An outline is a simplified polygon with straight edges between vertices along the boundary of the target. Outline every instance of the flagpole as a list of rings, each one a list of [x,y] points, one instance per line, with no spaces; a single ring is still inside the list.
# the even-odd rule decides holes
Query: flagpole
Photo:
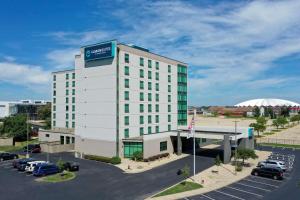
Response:
[[[194,109],[194,123],[193,127],[194,125],[193,130],[193,145],[194,159],[194,165],[193,169],[194,173],[194,180],[195,178],[195,128],[196,114],[196,109]]]

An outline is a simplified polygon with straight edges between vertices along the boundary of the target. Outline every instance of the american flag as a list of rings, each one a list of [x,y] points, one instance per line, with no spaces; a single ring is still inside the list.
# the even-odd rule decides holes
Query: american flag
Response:
[[[194,116],[193,116],[190,123],[188,127],[189,132],[187,136],[187,139],[191,138],[189,137],[194,137],[194,131],[195,133],[194,129],[195,121]]]

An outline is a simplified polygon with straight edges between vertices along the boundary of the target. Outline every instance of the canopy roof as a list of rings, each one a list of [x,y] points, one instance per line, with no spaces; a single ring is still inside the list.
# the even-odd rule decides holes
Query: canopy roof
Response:
[[[283,106],[300,107],[300,104],[290,101],[279,99],[255,99],[247,101],[234,105],[238,107],[249,106],[253,107],[255,106],[259,107],[264,106],[272,106],[270,107]]]

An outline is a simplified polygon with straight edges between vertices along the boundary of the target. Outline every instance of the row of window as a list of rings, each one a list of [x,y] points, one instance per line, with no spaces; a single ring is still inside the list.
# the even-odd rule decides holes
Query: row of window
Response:
[[[65,107],[65,111],[69,111],[69,105],[66,105]],[[75,105],[72,105],[72,111],[75,112]],[[56,105],[53,105],[53,111],[56,111]]]
[[[67,128],[71,128],[69,126],[69,121],[66,121],[65,123],[65,127]],[[53,127],[56,127],[56,122],[57,121],[53,120]],[[75,128],[75,122],[72,122],[71,127],[74,128]]]
[[[124,87],[126,88],[130,88],[130,80],[126,78],[125,80],[124,78]],[[144,81],[140,81],[140,89],[144,89]],[[148,82],[148,90],[152,90],[152,83],[150,82]],[[159,91],[159,83],[155,83],[155,90],[158,91]],[[168,92],[171,92],[171,85],[168,85]]]
[[[126,103],[125,105],[124,103],[124,111],[125,113],[129,113],[130,111],[129,106],[130,105]],[[139,107],[140,113],[143,113],[144,111],[144,104],[140,104]],[[148,104],[148,111],[149,113],[152,112],[152,104]],[[159,104],[156,104],[155,107],[155,112],[159,112]],[[171,105],[168,105],[168,112],[171,112]]]
[[[67,72],[65,75],[65,79],[68,80],[69,80],[69,75]],[[72,79],[75,79],[75,73],[72,73]],[[56,81],[56,75],[53,75],[53,81]]]
[[[72,120],[75,120],[75,115],[76,114],[72,113]],[[69,113],[66,113],[66,114],[65,118],[68,119],[69,119]],[[53,119],[56,119],[56,113],[53,113]]]
[[[155,126],[155,131],[154,133],[151,126],[148,126],[147,129],[147,134],[159,133],[160,132],[159,129],[160,129],[159,126]],[[124,138],[129,138],[130,134],[130,130],[129,128],[125,128],[124,131]],[[140,136],[144,135],[145,134],[144,127],[140,127],[139,130]],[[168,131],[171,131],[171,125],[168,125]]]
[[[130,74],[129,70],[129,66],[125,66],[124,71],[124,75],[129,76]],[[139,77],[142,78],[146,77],[145,76],[144,71],[144,69],[140,69],[139,73]],[[152,79],[152,71],[148,71],[148,79]],[[155,72],[155,80],[159,80],[159,72]],[[168,75],[168,82],[171,82],[171,75]]]
[[[69,103],[69,97],[66,97],[65,99],[65,103]],[[75,97],[72,97],[72,103],[75,103]]]

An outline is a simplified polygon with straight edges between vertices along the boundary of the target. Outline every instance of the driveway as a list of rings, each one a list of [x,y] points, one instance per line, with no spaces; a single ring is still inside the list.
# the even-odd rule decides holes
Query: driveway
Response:
[[[123,199],[121,200],[143,199],[162,190],[163,189],[177,183],[183,179],[176,174],[177,170],[183,167],[187,164],[192,167],[193,161],[193,157],[189,156],[142,173],[134,174],[126,174],[118,168],[108,164],[94,161],[77,159],[68,153],[62,153],[58,154],[50,154],[50,160],[55,163],[60,157],[65,160],[73,160],[80,163],[80,170],[76,179],[68,182],[58,183],[42,183],[34,181],[34,177],[19,172],[11,168],[10,162],[0,163],[0,199],[11,200],[20,199],[24,200],[29,199],[50,200],[57,199],[76,200]],[[196,172],[202,171],[213,165],[213,158],[204,157],[200,156],[196,156]],[[45,160],[47,155],[41,154],[32,156]]]

